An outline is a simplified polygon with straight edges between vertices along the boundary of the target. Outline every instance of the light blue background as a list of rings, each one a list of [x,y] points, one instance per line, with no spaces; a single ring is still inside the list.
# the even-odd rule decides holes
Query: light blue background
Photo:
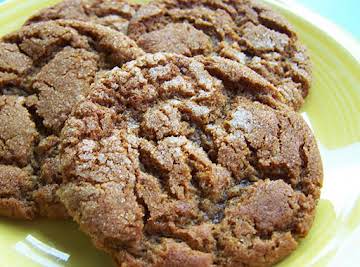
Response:
[[[350,33],[360,41],[360,0],[296,0],[300,3],[334,22]],[[4,1],[6,0],[0,0],[0,3]]]
[[[296,0],[300,3],[334,22],[350,33],[360,41],[360,0]]]

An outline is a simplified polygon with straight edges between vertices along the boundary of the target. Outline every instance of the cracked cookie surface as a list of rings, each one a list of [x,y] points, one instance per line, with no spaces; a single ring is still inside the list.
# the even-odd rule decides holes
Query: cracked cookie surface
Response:
[[[1,182],[5,189],[0,195],[0,201],[11,201],[16,204],[1,205],[0,214],[7,216],[28,219],[32,219],[37,216],[54,217],[67,217],[66,213],[55,193],[60,182],[58,169],[59,161],[58,155],[59,135],[64,123],[74,106],[86,97],[89,92],[90,86],[98,73],[111,69],[144,54],[142,50],[137,47],[136,43],[118,31],[92,23],[70,20],[53,21],[34,23],[4,37],[0,43],[0,76],[1,106],[0,115],[2,119],[0,124],[1,140],[0,163],[2,167],[0,171]],[[24,182],[24,186],[19,185]]]
[[[1,132],[0,137],[1,141],[0,160],[0,215],[20,219],[31,219],[37,216],[41,216],[53,218],[64,218],[68,217],[66,210],[60,202],[55,193],[59,186],[53,181],[49,181],[49,184],[39,185],[40,181],[37,175],[41,160],[38,159],[37,146],[41,136],[33,120],[31,115],[25,105],[26,98],[17,96],[0,96],[0,126]]]
[[[129,21],[139,7],[137,4],[131,3],[121,0],[65,0],[55,5],[40,11],[36,14],[29,18],[26,24],[31,24],[42,21],[49,21],[63,19],[77,20],[99,24],[110,27],[126,34]]]
[[[97,247],[109,253],[119,266],[270,266],[283,258],[297,247],[298,239],[306,235],[311,226],[322,182],[322,169],[320,156],[312,133],[299,114],[282,107],[274,109],[257,101],[273,99],[268,95],[270,90],[263,78],[239,63],[237,76],[227,75],[215,70],[220,63],[228,64],[228,60],[215,57],[199,60],[175,54],[159,53],[146,55],[106,73],[95,81],[87,98],[74,109],[62,130],[60,151],[63,182],[58,194],[70,214],[80,226],[82,230],[90,236]]]
[[[305,48],[300,43],[295,32],[289,23],[279,15],[264,5],[252,0],[160,0],[151,2],[140,7],[130,21],[128,35],[135,40],[147,52],[172,52],[190,56],[216,54],[242,63],[254,70],[276,86],[283,97],[283,102],[297,111],[301,107],[310,87],[311,79],[311,70],[310,61]]]

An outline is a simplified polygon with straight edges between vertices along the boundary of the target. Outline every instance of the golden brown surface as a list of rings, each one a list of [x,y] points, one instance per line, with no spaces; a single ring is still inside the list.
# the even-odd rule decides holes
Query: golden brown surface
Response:
[[[140,7],[121,0],[66,0],[35,15],[18,31],[4,37],[0,43],[0,191],[0,215],[22,219],[33,219],[37,217],[62,218],[72,217],[91,238],[96,246],[110,254],[119,266],[270,266],[291,253],[310,229],[322,182],[321,159],[313,136],[302,117],[289,109],[299,109],[307,95],[311,80],[309,59],[290,25],[282,18],[261,4],[247,0],[159,0]],[[134,42],[123,34],[129,33]]]
[[[279,105],[276,109],[252,100],[275,99],[267,91],[271,89],[262,77],[241,64],[235,63],[240,70],[235,82],[232,76],[214,75],[206,69],[214,71],[219,63],[227,64],[227,60],[218,58],[201,59],[202,63],[195,59],[173,54],[160,53],[146,55],[104,74],[93,84],[90,95],[75,108],[62,131],[61,160],[63,184],[57,193],[70,214],[79,224],[82,230],[90,235],[95,245],[111,254],[119,266],[185,266],[262,266],[269,266],[280,260],[296,248],[298,238],[305,236],[311,226],[322,181],[322,169],[320,157],[314,137],[301,116]]]
[[[310,62],[304,47],[299,42],[296,34],[288,22],[264,5],[252,0],[158,0],[142,6],[138,10],[130,20],[128,34],[147,52],[175,52],[190,56],[216,54],[242,63],[254,70],[280,89],[285,104],[297,110],[301,107],[308,92],[311,81],[311,71]]]
[[[55,185],[47,186],[42,186],[36,174],[39,167],[37,160],[36,146],[39,138],[39,134],[34,123],[31,119],[31,115],[25,106],[25,98],[17,96],[0,96],[0,127],[1,131],[0,136],[1,143],[0,162],[0,215],[20,219],[31,219],[39,215],[52,218],[66,218],[68,215],[55,193]],[[49,191],[50,187],[54,189]]]
[[[33,147],[36,141],[39,137],[34,123],[31,119],[31,117],[26,108],[24,107],[25,101],[25,97],[9,96],[0,96],[0,154],[1,162],[5,164],[11,164],[15,162],[19,167],[24,167],[31,163],[33,159]]]
[[[36,22],[63,19],[79,20],[88,22],[90,21],[94,23],[110,27],[118,31],[125,33],[127,32],[128,23],[138,8],[138,5],[121,0],[65,0],[54,6],[44,9],[40,11],[29,19],[26,24],[31,24]]]
[[[58,136],[72,108],[89,93],[90,85],[98,73],[122,64],[143,54],[142,50],[137,47],[136,43],[118,31],[92,23],[70,20],[40,22],[25,26],[18,31],[5,36],[0,43],[0,90],[3,95],[0,100],[0,138],[1,142],[0,153],[0,164],[5,165],[1,174],[1,183],[7,184],[7,193],[1,194],[0,201],[18,201],[23,204],[1,205],[0,211],[2,215],[20,217],[27,219],[32,219],[37,216],[54,217],[62,217],[67,216],[55,193],[60,181],[58,166],[59,162],[58,153]],[[27,185],[30,180],[32,186],[24,186],[20,194],[18,194],[19,184],[23,183]],[[27,207],[31,206],[32,212],[23,212],[23,205]],[[23,182],[16,177],[26,177]],[[14,168],[22,168],[16,171],[17,175]],[[13,184],[10,179],[15,179]]]

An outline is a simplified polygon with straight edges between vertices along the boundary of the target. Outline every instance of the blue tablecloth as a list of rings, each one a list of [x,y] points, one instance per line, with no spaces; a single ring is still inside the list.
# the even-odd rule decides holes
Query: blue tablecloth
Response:
[[[300,3],[316,12],[325,17],[331,20],[360,40],[360,13],[359,15],[360,7],[360,0],[341,0],[343,1],[335,0],[296,0]],[[5,1],[7,0],[0,0],[0,3]],[[37,1],[43,1],[39,0]]]

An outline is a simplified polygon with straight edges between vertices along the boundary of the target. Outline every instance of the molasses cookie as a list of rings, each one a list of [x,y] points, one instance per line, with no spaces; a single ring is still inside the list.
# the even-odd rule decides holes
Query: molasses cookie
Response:
[[[2,38],[0,45],[0,90],[2,94],[0,112],[1,119],[0,126],[1,137],[0,160],[0,181],[3,192],[0,192],[0,215],[13,216],[22,218],[31,219],[38,215],[52,217],[63,217],[56,214],[60,209],[54,209],[52,203],[59,205],[55,192],[60,181],[58,167],[58,154],[59,134],[65,122],[73,107],[89,93],[90,86],[99,72],[111,69],[137,57],[143,54],[142,50],[137,47],[136,43],[118,31],[92,23],[66,20],[34,23]]]
[[[174,54],[159,53],[148,54],[104,74],[95,81],[87,98],[74,108],[62,131],[60,151],[63,183],[57,193],[69,213],[86,233],[90,236],[96,246],[112,255],[118,266],[270,266],[285,257],[297,247],[299,238],[305,236],[311,227],[322,182],[322,169],[320,155],[313,135],[301,116],[286,108],[279,107],[275,109],[256,101],[256,92],[267,92],[262,95],[268,97],[267,81],[245,66],[238,63],[239,71],[236,76],[214,75],[209,70],[214,70],[221,59],[200,62],[196,59]]]
[[[29,19],[25,24],[30,24],[42,21],[48,21],[62,19],[80,20],[87,22],[91,22],[108,26],[116,30],[126,33],[129,21],[138,8],[138,5],[121,0],[65,0],[56,5],[47,8],[40,11]]]
[[[41,214],[47,217],[56,218],[62,218],[67,217],[67,212],[60,203],[55,193],[59,185],[53,184],[39,187],[35,173],[39,167],[36,158],[36,147],[40,138],[40,135],[30,113],[25,105],[26,98],[18,96],[0,96],[0,172],[0,215],[9,217],[27,219],[33,218],[37,214]]]
[[[296,34],[290,24],[278,14],[264,5],[252,0],[157,0],[141,6],[129,22],[128,35],[135,40],[147,52],[171,52],[190,56],[214,54],[237,61],[251,68],[275,85],[282,96],[285,104],[297,110],[301,107],[310,87],[311,77],[310,61],[305,49],[299,42]]]

